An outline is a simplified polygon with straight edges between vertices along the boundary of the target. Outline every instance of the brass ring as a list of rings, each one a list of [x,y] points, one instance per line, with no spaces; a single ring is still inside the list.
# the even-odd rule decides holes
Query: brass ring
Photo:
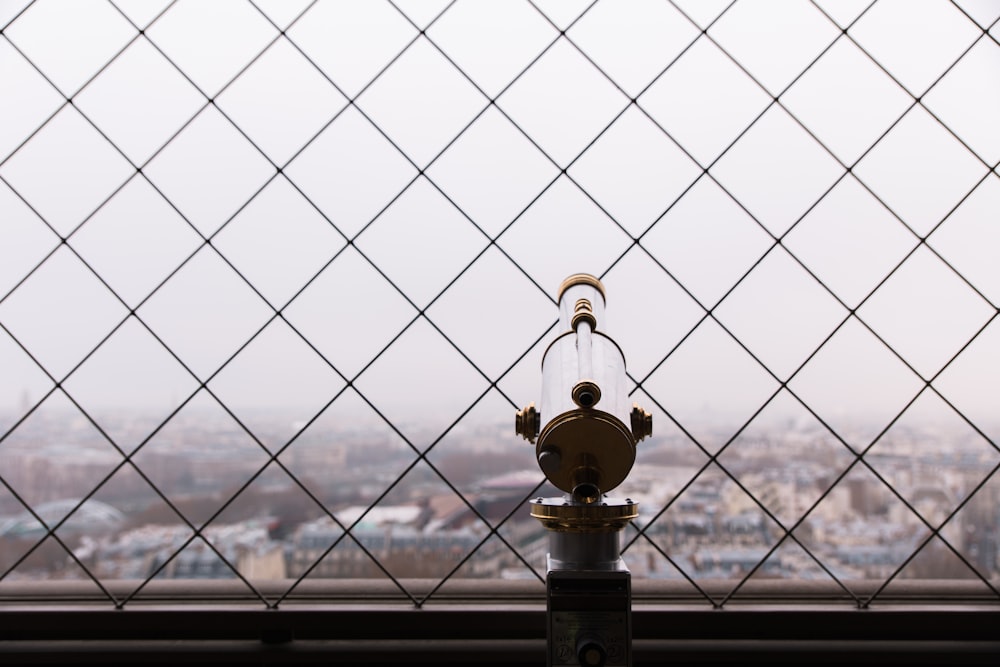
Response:
[[[562,297],[565,291],[576,285],[588,285],[597,289],[601,295],[602,299],[606,300],[605,288],[599,279],[589,274],[580,273],[572,275],[565,279],[560,286],[558,291],[557,302],[561,302]]]

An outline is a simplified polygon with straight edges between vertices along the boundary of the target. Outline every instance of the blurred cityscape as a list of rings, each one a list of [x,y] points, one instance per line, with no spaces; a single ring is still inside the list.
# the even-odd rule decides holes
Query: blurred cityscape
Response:
[[[269,463],[268,447],[292,427],[278,415],[254,415],[258,444],[228,416],[180,413],[150,437],[158,422],[137,416],[102,416],[101,427],[119,442],[143,443],[127,462],[86,418],[38,411],[0,443],[0,473],[11,490],[0,486],[0,573],[6,581],[85,578],[78,561],[99,579],[224,578],[271,579],[309,577],[442,577],[518,578],[544,576],[546,533],[528,514],[526,499],[558,492],[542,483],[529,446],[514,437],[512,422],[456,428],[430,449],[424,462],[392,429],[370,425],[311,424]],[[990,475],[1000,454],[975,432],[959,435],[936,428],[894,428],[860,458],[820,426],[787,421],[766,430],[747,430],[722,450],[715,462],[679,431],[644,442],[629,480],[611,494],[640,502],[640,519],[623,534],[626,561],[634,576],[648,578],[792,578],[884,579],[897,571],[900,578],[975,578],[970,565],[988,580],[997,577],[1000,566],[1000,485]],[[104,479],[101,489],[84,503],[80,501]]]

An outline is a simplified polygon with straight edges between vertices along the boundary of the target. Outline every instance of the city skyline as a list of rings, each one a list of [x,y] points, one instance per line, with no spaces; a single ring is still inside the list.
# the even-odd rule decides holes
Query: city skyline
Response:
[[[524,501],[538,493],[556,493],[552,488],[535,489],[542,479],[529,448],[509,446],[505,424],[436,445],[421,463],[416,452],[398,442],[349,425],[294,442],[276,459],[292,478],[273,463],[257,478],[268,457],[263,450],[208,420],[191,420],[133,454],[134,461],[157,487],[157,494],[127,465],[119,468],[93,497],[87,490],[115,466],[115,457],[97,441],[80,449],[105,456],[68,458],[43,444],[66,439],[43,427],[34,430],[34,441],[13,442],[19,463],[7,465],[6,478],[98,578],[233,577],[236,573],[201,540],[206,539],[235,568],[253,578],[383,576],[355,544],[365,544],[399,576],[445,576],[514,577],[541,571],[546,542],[544,529],[530,517]],[[782,431],[749,430],[718,455],[718,461],[682,439],[660,437],[640,446],[633,474],[610,495],[638,501],[640,516],[624,536],[626,559],[636,577],[739,580],[762,567],[756,576],[811,579],[968,578],[977,576],[948,549],[954,549],[989,579],[1000,569],[996,507],[1000,489],[987,475],[997,467],[1000,452],[969,439],[954,439],[947,449],[939,446],[943,434],[911,429],[888,436],[858,465],[847,447],[813,428],[790,425]],[[46,533],[34,516],[0,492],[0,555],[5,569]],[[50,539],[8,574],[13,578],[79,577],[80,573]],[[389,541],[401,549],[426,549],[426,570],[411,570]],[[48,428],[84,434],[86,424],[54,421]],[[910,562],[913,551],[929,538],[929,555]],[[489,526],[499,526],[507,545],[490,538]],[[950,546],[929,534],[928,527],[939,529]]]

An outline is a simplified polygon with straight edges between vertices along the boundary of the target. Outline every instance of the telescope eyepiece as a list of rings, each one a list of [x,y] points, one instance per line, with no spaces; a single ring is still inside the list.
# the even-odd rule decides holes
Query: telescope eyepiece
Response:
[[[584,504],[591,504],[598,501],[601,495],[600,490],[596,484],[591,482],[584,482],[574,486],[572,493],[573,499]]]
[[[577,383],[573,388],[571,394],[574,403],[583,409],[591,408],[597,404],[601,398],[601,391],[599,386],[591,380],[584,380]]]

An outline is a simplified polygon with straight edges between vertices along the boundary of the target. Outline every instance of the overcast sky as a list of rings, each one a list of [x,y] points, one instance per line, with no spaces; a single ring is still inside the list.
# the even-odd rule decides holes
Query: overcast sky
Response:
[[[342,391],[365,410],[348,382],[389,417],[440,430],[486,393],[469,420],[507,420],[515,407],[538,399],[539,362],[557,316],[553,298],[562,278],[580,271],[602,276],[608,290],[608,332],[624,350],[638,399],[665,428],[664,409],[693,431],[719,420],[747,420],[783,384],[834,427],[862,419],[885,423],[932,381],[918,403],[921,414],[961,424],[941,395],[995,439],[1000,367],[1000,218],[1000,26],[1000,4],[988,2],[786,2],[596,2],[369,2],[75,2],[4,2],[0,4],[0,408],[0,435],[57,383],[87,410],[141,409],[165,415],[206,382],[236,412],[276,408],[307,420]],[[796,398],[782,392],[767,413],[809,419]],[[58,389],[47,406],[68,403]]]

